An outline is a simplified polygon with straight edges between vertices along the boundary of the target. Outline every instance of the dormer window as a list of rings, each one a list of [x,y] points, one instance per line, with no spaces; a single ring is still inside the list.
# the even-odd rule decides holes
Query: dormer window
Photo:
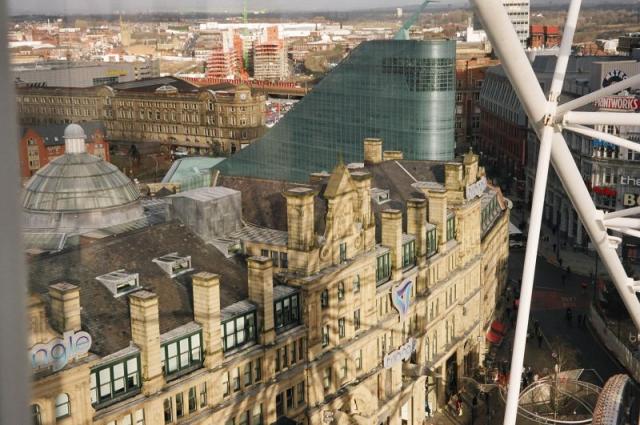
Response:
[[[177,276],[188,272],[194,270],[191,266],[191,256],[181,256],[176,252],[175,252],[151,260],[156,264],[171,277],[173,278]]]
[[[389,201],[390,199],[390,191],[385,189],[376,188],[372,188],[371,191],[371,196],[374,201],[378,204],[382,204]]]
[[[125,269],[121,269],[96,277],[96,280],[102,283],[116,298],[129,294],[141,288],[139,281],[139,273],[128,273]]]

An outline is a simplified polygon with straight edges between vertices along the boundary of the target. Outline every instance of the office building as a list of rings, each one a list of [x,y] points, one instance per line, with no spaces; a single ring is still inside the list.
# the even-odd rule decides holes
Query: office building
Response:
[[[512,23],[523,48],[528,47],[530,24],[530,0],[501,0]],[[477,16],[474,16],[474,28],[479,30],[483,29],[482,25]]]
[[[276,81],[285,80],[289,77],[290,73],[287,54],[287,49],[284,40],[267,41],[260,43],[256,43],[253,48],[253,74],[254,78],[259,80]]]
[[[225,85],[201,88],[176,77],[162,77],[106,86],[85,88],[17,87],[18,113],[22,126],[34,126],[50,124],[78,123],[96,121],[104,123],[109,142],[138,143],[158,143],[171,147],[183,147],[193,153],[231,154],[250,144],[265,132],[265,96],[252,93],[249,87]]]
[[[450,160],[454,156],[455,90],[455,40],[379,40],[361,43],[259,141],[218,166],[223,174],[248,176],[305,182],[309,174],[319,170],[330,171],[340,155],[347,163],[360,160],[363,154],[362,139],[372,136],[382,138],[389,149],[402,151],[406,159],[423,160]]]
[[[497,295],[504,290],[507,268],[509,211],[498,190],[488,187],[476,155],[468,153],[462,162],[438,163],[402,160],[400,152],[383,153],[380,140],[367,140],[360,168],[339,164],[329,175],[315,175],[313,184],[299,185],[261,179],[226,177],[223,186],[201,188],[168,197],[174,220],[133,232],[102,239],[53,255],[41,255],[30,260],[29,355],[34,372],[31,407],[35,423],[92,423],[100,425],[189,423],[193,424],[356,423],[423,424],[426,405],[433,412],[444,407],[450,395],[462,386],[461,377],[472,372],[483,359],[486,333],[492,325]],[[50,355],[61,346],[68,351],[64,357]]]
[[[65,61],[18,65],[13,68],[13,74],[17,82],[33,86],[66,87],[82,88],[110,84],[129,82],[149,78],[160,77],[159,60],[150,60],[143,60],[106,62],[71,63]]]

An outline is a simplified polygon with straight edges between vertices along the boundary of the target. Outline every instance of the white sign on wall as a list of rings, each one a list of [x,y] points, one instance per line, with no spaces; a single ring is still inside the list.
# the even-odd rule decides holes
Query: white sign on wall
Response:
[[[474,183],[467,186],[465,191],[466,199],[471,199],[482,196],[487,187],[487,182],[485,177],[483,176],[481,179]]]
[[[76,357],[87,353],[91,347],[92,339],[89,333],[82,331],[76,332],[70,331],[64,333],[62,338],[55,338],[47,343],[34,345],[29,352],[31,362],[34,369],[45,367],[51,367],[53,371],[57,371],[65,367],[68,362]]]
[[[415,338],[409,338],[409,340],[404,344],[396,350],[385,355],[383,362],[384,368],[388,369],[401,362],[409,359],[416,348],[417,342]]]

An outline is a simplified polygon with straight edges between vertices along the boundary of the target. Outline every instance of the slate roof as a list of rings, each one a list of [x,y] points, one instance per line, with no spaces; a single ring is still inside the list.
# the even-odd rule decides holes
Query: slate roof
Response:
[[[161,334],[193,321],[191,274],[201,271],[206,271],[221,274],[221,309],[248,297],[246,267],[241,260],[227,259],[214,247],[203,242],[185,226],[175,221],[147,227],[140,230],[107,238],[52,254],[30,257],[29,262],[29,288],[32,292],[46,294],[49,284],[65,281],[79,285],[82,310],[82,327],[93,336],[92,352],[102,356],[110,354],[127,347],[131,339],[128,300],[126,296],[115,298],[109,290],[94,278],[118,269],[139,273],[141,286],[159,296],[160,324]],[[184,256],[190,255],[194,271],[172,279],[151,260],[175,251]]]
[[[64,145],[64,131],[69,124],[50,124],[48,125],[22,127],[22,138],[28,130],[32,130],[43,138],[45,146],[55,146]],[[78,123],[76,124],[82,127],[87,137],[87,142],[92,142],[94,138],[94,134],[96,130],[100,130],[106,139],[106,129],[103,122],[99,121],[90,121]]]
[[[179,93],[186,93],[199,92],[200,90],[198,86],[181,79],[170,76],[165,77],[156,77],[122,83],[113,84],[111,87],[118,91],[145,92],[155,92],[155,90],[163,86],[168,85],[175,87]]]

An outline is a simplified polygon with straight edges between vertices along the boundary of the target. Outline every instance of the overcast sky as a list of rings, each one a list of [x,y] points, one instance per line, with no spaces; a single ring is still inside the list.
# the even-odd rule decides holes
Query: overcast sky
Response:
[[[233,12],[242,10],[243,0],[9,0],[10,14],[25,13],[42,13],[53,14],[88,13],[141,12],[168,11],[198,11],[216,13],[228,11]],[[289,11],[307,10],[311,11],[342,10],[351,10],[360,8],[395,7],[411,4],[419,4],[420,1],[402,0],[281,0],[248,0],[248,10]],[[459,6],[467,3],[467,0],[440,0],[441,5]]]

